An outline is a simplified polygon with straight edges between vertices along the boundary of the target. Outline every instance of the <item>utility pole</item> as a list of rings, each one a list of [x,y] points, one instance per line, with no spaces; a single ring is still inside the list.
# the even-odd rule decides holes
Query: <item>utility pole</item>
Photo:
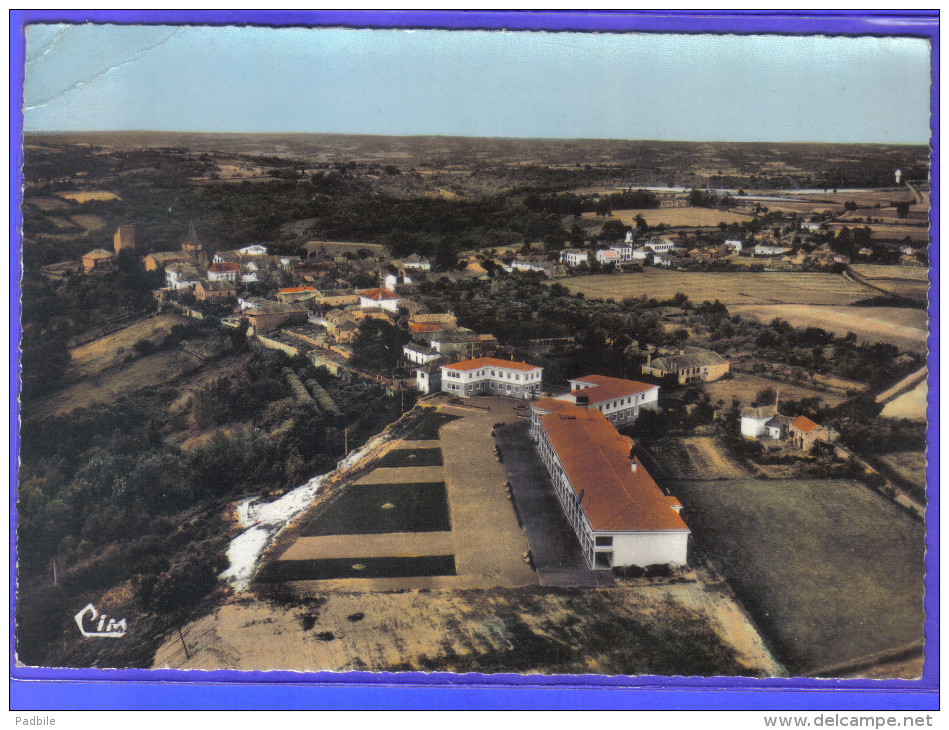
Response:
[[[344,429],[344,455],[348,457],[348,425]]]

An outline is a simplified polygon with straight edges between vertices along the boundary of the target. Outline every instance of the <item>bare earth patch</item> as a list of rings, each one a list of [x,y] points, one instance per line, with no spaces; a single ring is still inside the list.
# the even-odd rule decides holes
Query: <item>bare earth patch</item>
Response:
[[[906,419],[926,421],[926,414],[928,391],[928,383],[924,380],[913,389],[899,396],[885,405],[880,414],[883,418]]]
[[[660,299],[670,299],[678,292],[685,293],[693,303],[718,300],[730,307],[734,305],[771,304],[845,305],[872,296],[873,290],[835,274],[806,272],[701,272],[669,271],[647,266],[642,273],[586,276],[576,277],[559,281],[574,293],[582,292],[589,297],[620,299],[643,296]]]
[[[135,344],[145,339],[155,344],[172,331],[172,326],[188,323],[188,319],[178,315],[168,314],[150,318],[70,350],[72,374],[82,376],[94,374],[121,363],[129,354],[133,353]]]

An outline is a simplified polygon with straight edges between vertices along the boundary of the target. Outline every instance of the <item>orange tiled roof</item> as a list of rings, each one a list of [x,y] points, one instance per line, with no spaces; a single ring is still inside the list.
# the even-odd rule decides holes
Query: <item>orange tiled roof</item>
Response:
[[[795,428],[803,433],[807,433],[818,427],[816,423],[804,416],[796,416],[791,422],[791,427]]]
[[[544,414],[560,410],[569,406],[574,406],[568,401],[545,397],[541,397],[531,402],[531,408],[540,413]]]
[[[600,411],[570,405],[540,417],[540,423],[554,448],[577,497],[583,493],[580,505],[594,531],[688,531],[688,527],[672,506],[679,502],[663,494],[644,467],[639,463],[633,473],[629,456],[633,441],[620,434]]]
[[[588,396],[590,404],[600,403],[618,398],[636,394],[641,394],[659,388],[656,385],[595,374],[571,380],[594,384],[595,387],[571,391],[572,395],[582,394]]]
[[[297,286],[299,287],[280,288],[279,290],[281,294],[308,293],[315,293],[315,288],[311,286]]]
[[[409,325],[410,332],[414,333],[429,332],[434,332],[439,331],[442,327],[442,325],[438,323],[414,323],[410,322]]]
[[[398,299],[398,294],[390,290],[381,288],[375,288],[360,292],[360,296],[366,297],[375,301],[385,300]]]
[[[522,371],[531,371],[540,369],[540,367],[521,362],[503,360],[495,358],[483,357],[459,362],[446,366],[452,370],[467,371],[478,369],[484,367],[492,367],[503,368]]]
[[[239,264],[232,262],[226,262],[222,263],[214,263],[209,267],[209,271],[216,273],[239,272]]]

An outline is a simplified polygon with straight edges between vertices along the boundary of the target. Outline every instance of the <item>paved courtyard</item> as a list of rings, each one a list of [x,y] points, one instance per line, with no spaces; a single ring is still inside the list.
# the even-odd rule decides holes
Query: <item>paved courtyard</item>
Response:
[[[535,568],[542,585],[555,586],[591,586],[616,584],[610,571],[592,571],[583,556],[579,542],[564,514],[545,467],[538,455],[529,434],[529,419],[519,419],[496,429],[496,436],[505,469],[511,484],[518,514],[525,528],[531,549]]]

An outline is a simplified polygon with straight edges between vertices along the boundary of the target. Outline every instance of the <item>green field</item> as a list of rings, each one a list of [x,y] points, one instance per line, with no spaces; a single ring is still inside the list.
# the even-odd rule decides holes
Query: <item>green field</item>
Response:
[[[443,462],[441,448],[414,448],[412,449],[394,449],[388,452],[376,465],[377,467],[388,468],[441,466]]]
[[[813,673],[821,668],[920,642],[923,637],[924,528],[889,502],[858,483],[841,480],[760,480],[746,479],[701,482],[680,481],[670,487],[685,506],[682,515],[693,532],[693,539],[726,577],[778,657],[793,674]]]

